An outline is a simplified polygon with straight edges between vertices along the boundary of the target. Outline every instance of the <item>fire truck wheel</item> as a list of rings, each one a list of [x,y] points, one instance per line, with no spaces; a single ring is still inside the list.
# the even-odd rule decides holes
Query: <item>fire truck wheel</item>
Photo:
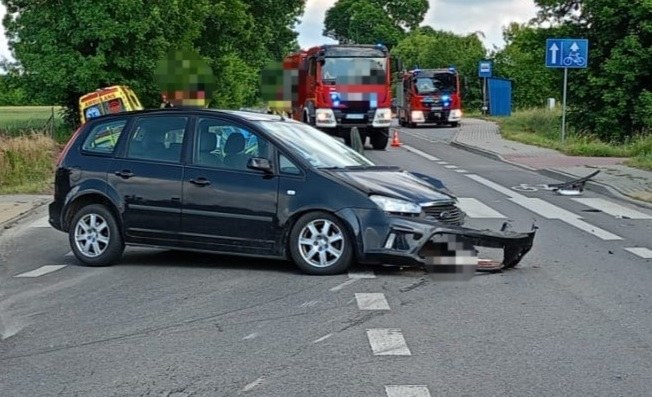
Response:
[[[459,126],[459,122],[452,122],[451,125],[452,128],[457,128]]]
[[[374,150],[384,150],[388,144],[389,136],[389,129],[379,129],[374,131],[374,133],[370,135],[370,139],[372,146]]]
[[[409,128],[415,128],[417,127],[416,123],[412,122],[409,122],[408,124]]]

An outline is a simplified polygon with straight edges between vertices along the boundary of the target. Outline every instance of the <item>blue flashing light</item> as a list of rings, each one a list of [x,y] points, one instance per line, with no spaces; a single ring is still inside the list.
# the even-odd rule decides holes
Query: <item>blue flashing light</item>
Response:
[[[330,95],[333,105],[334,106],[340,106],[340,97],[339,93],[335,92],[331,92]]]
[[[446,95],[443,95],[441,98],[441,99],[443,102],[447,102],[450,101],[451,97],[450,99],[450,96]]]

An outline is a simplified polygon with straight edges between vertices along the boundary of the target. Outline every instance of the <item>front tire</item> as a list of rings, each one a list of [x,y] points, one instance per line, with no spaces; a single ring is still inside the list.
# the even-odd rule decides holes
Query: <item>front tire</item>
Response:
[[[378,130],[374,130],[372,134],[370,135],[370,139],[372,146],[374,150],[385,150],[387,146],[389,139],[389,129],[380,129]]]
[[[116,220],[111,211],[103,205],[97,204],[92,204],[84,207],[77,212],[73,218],[69,232],[69,242],[72,250],[77,259],[87,266],[106,266],[115,263],[121,256],[124,251],[125,246]]]
[[[350,238],[345,226],[337,217],[328,213],[319,211],[306,214],[300,217],[295,224],[290,234],[289,241],[289,248],[292,259],[301,270],[308,274],[317,275],[333,275],[341,273],[350,267],[353,261],[353,242]]]

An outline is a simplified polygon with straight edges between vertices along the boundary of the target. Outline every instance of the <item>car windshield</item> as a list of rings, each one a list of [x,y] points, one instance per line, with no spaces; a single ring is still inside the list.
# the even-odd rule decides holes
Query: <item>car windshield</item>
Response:
[[[296,122],[260,121],[257,123],[264,128],[269,134],[282,141],[298,155],[309,162],[316,168],[341,168],[364,167],[373,167],[374,163],[338,140],[329,136],[323,132],[308,125]]]
[[[321,68],[322,78],[325,81],[333,81],[337,84],[384,84],[386,77],[386,62],[385,58],[365,58],[352,57],[348,58],[326,58]]]

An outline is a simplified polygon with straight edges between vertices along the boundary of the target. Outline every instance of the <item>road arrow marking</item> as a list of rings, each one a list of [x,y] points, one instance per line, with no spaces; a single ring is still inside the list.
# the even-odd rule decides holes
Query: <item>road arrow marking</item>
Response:
[[[551,51],[552,55],[552,64],[556,64],[557,62],[557,52],[559,51],[559,47],[555,44],[557,43],[553,43],[549,50]]]

